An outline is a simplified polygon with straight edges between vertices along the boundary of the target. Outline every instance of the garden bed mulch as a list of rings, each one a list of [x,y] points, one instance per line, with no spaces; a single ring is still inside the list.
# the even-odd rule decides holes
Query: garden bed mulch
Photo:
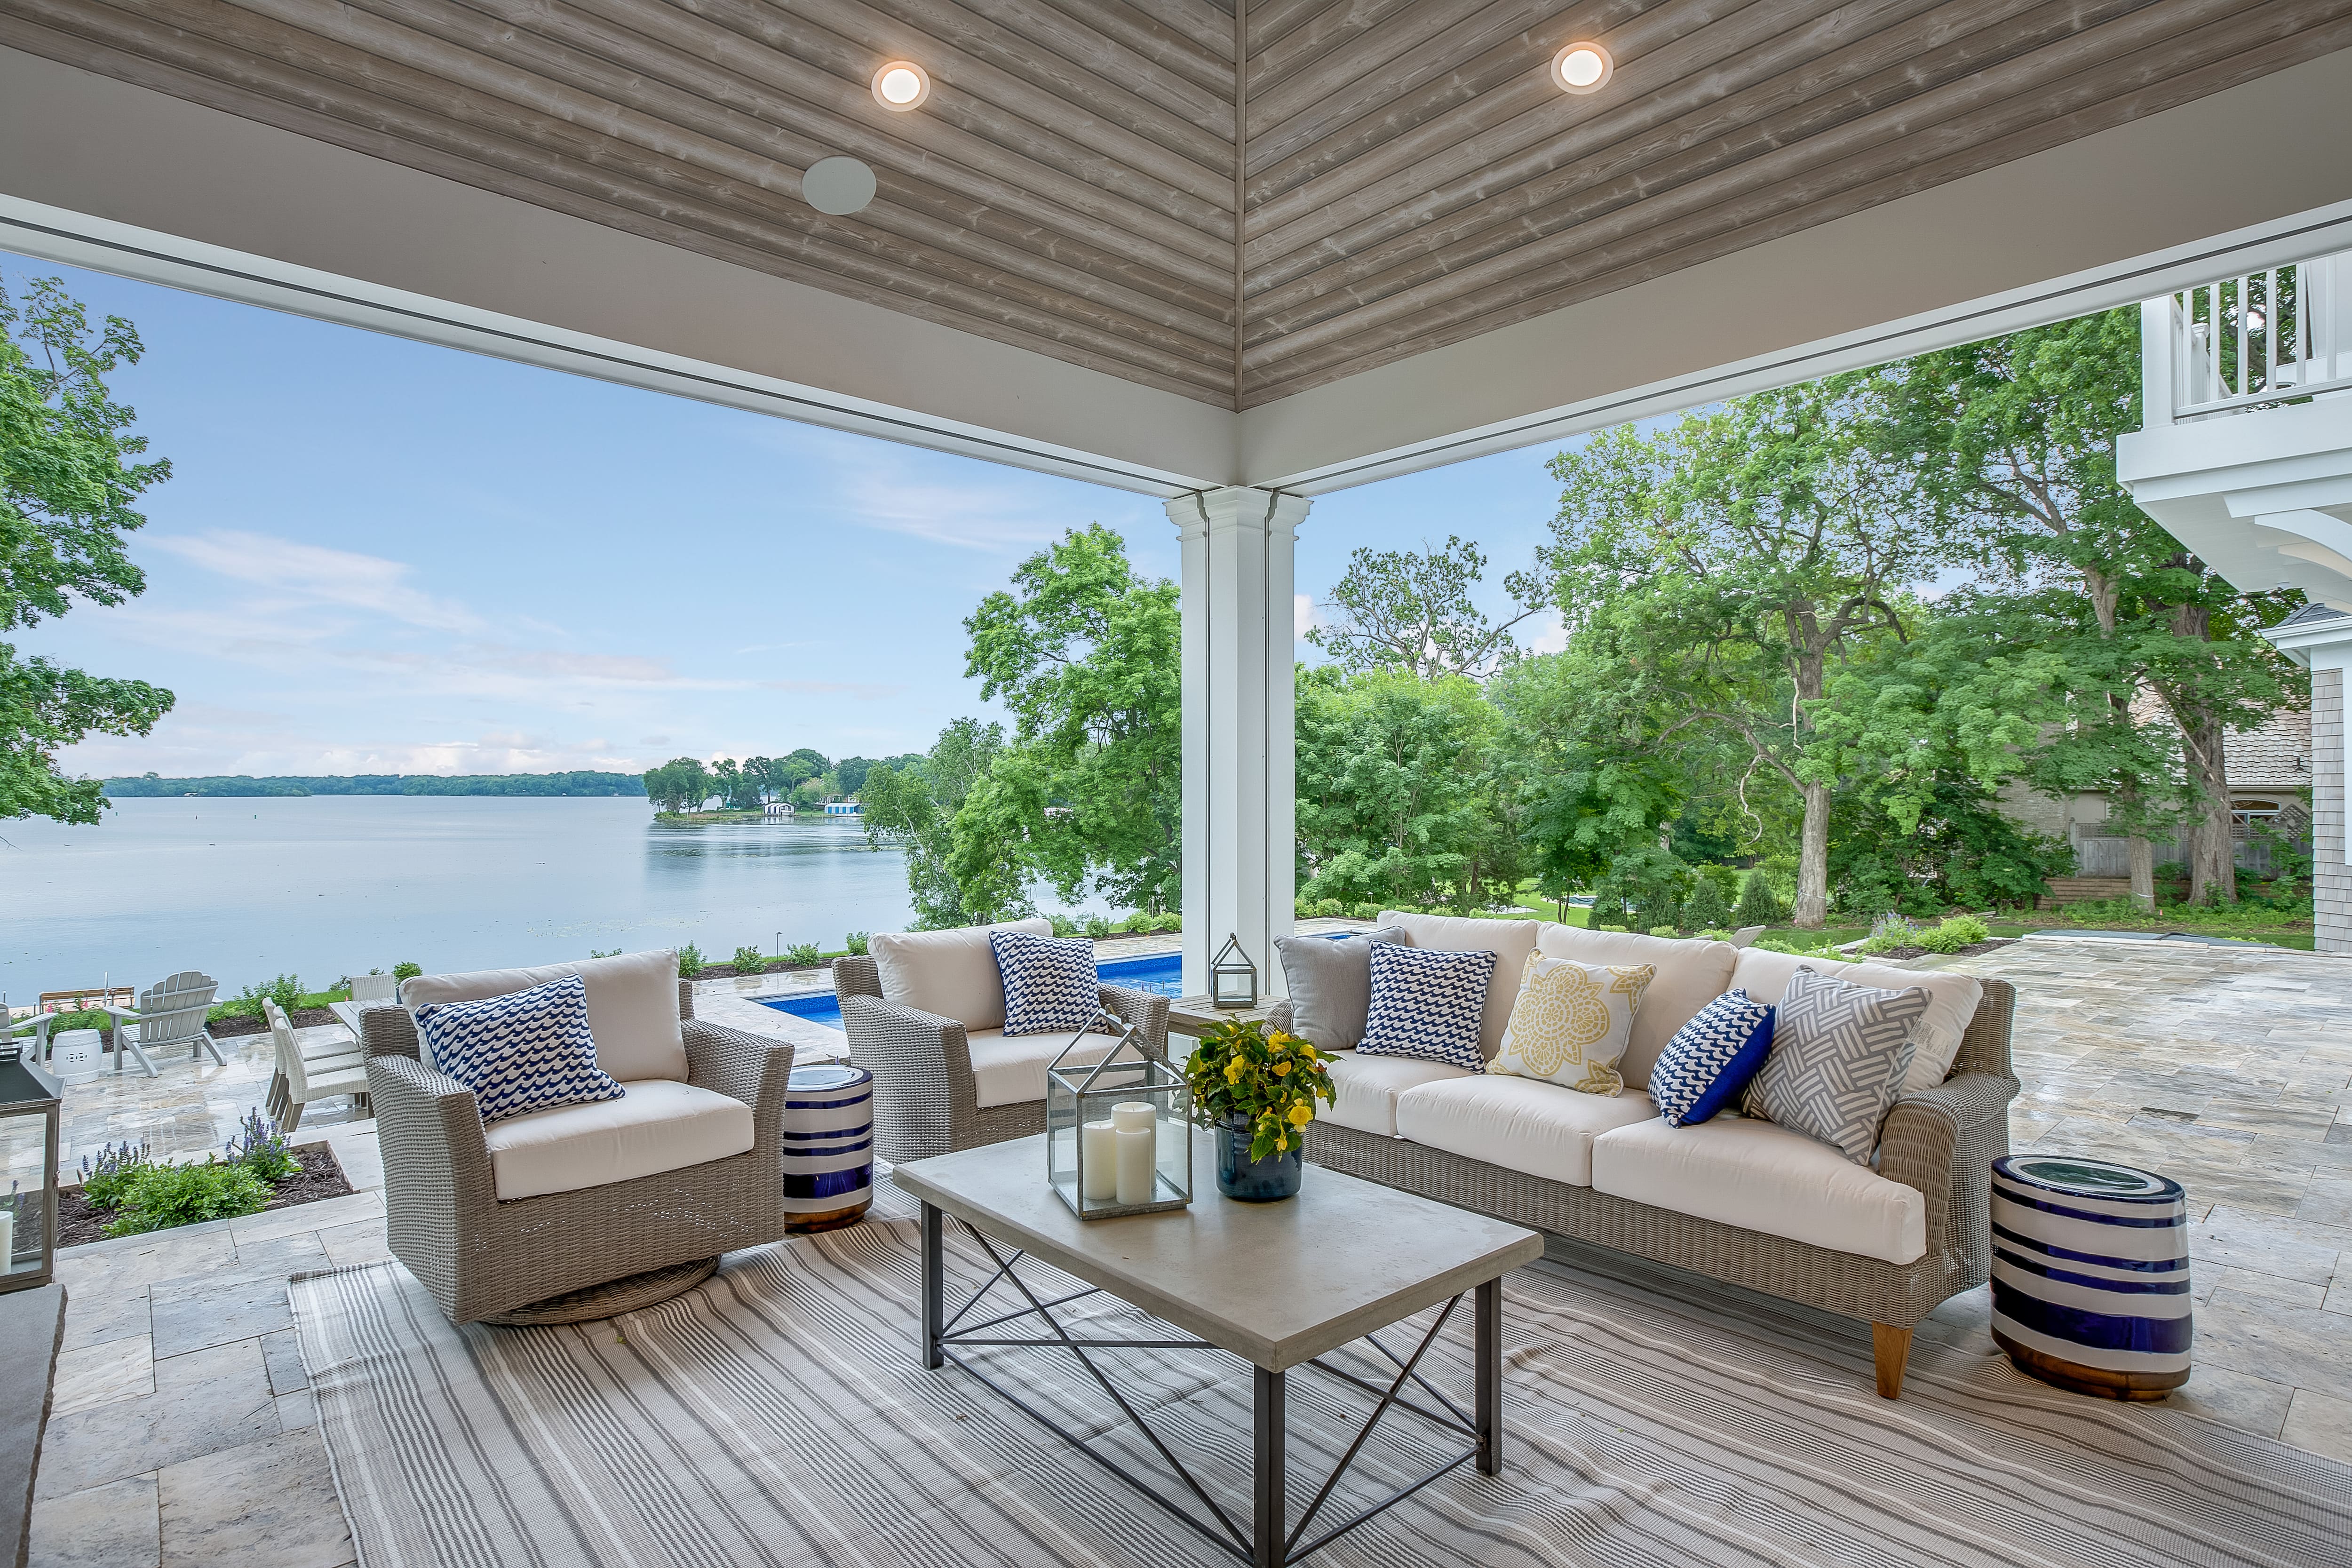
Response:
[[[1867,955],[1856,955],[1868,963],[1911,960],[1930,955],[1930,950],[1918,946],[1908,946]],[[1948,953],[1937,956],[1959,957],[1971,956],[1992,952],[2011,944],[2019,939],[2011,938],[1994,938],[1963,946]]]
[[[353,1192],[328,1142],[298,1145],[291,1151],[302,1166],[300,1173],[277,1184],[277,1195],[262,1213],[345,1195]],[[79,1185],[61,1188],[58,1195],[59,1247],[72,1247],[105,1239],[104,1227],[114,1216],[112,1211],[97,1208],[85,1201]]]

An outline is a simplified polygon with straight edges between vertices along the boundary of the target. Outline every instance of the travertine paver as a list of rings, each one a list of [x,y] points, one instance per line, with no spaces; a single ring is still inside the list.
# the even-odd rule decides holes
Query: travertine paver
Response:
[[[2352,1461],[2352,1121],[2338,1120],[2352,1100],[2352,958],[2183,942],[2039,936],[1944,967],[2010,979],[2020,991],[2013,1050],[2022,1090],[2011,1110],[2011,1147],[2095,1155],[2159,1172],[2182,1183],[2190,1202],[2196,1373],[2175,1404]],[[1938,1316],[1955,1320],[1986,1311],[1979,1290]]]

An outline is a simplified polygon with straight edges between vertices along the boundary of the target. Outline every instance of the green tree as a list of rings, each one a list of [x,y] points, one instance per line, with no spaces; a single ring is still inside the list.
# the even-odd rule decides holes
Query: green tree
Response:
[[[875,763],[871,760],[861,757],[846,757],[835,764],[835,774],[840,793],[846,797],[856,797],[862,789],[866,773]]]
[[[1554,541],[1541,554],[1572,637],[1605,626],[1623,656],[1616,669],[1597,671],[1668,717],[1654,739],[1671,742],[1685,732],[1746,748],[1744,773],[1779,781],[1801,806],[1795,924],[1817,929],[1826,921],[1830,806],[1844,775],[1837,750],[1817,744],[1819,715],[1837,668],[1874,639],[1905,636],[1895,591],[1935,565],[1933,530],[1894,506],[1884,466],[1858,437],[1856,397],[1843,378],[1738,400],[1649,437],[1622,426],[1553,459],[1552,473],[1564,486]]]
[[[2193,900],[2235,897],[2223,733],[2307,700],[2307,679],[2255,633],[2293,608],[2293,596],[2239,593],[2138,510],[2115,477],[2116,437],[2139,426],[2138,311],[2127,308],[1926,355],[1873,373],[1866,380],[1876,408],[1873,443],[1888,460],[1906,468],[1916,501],[1956,528],[1964,558],[2010,595],[2013,636],[2036,637],[2064,668],[2063,688],[2074,700],[2063,722],[2052,725],[2027,772],[2042,788],[2102,789],[2132,837],[2134,897],[2153,904],[2148,834],[2187,809]],[[2152,691],[2162,700],[2171,725],[2151,724],[2138,696]]]
[[[1432,679],[1454,674],[1484,680],[1517,653],[1511,629],[1542,611],[1546,597],[1537,574],[1515,572],[1506,581],[1518,613],[1496,625],[1474,605],[1470,594],[1483,581],[1486,562],[1478,546],[1450,535],[1444,548],[1426,545],[1421,552],[1357,549],[1329,601],[1318,606],[1335,617],[1308,630],[1307,638],[1349,669],[1405,670]]]
[[[982,696],[1002,702],[1015,718],[1014,742],[1026,768],[1020,788],[982,796],[993,833],[1009,833],[1018,808],[1024,855],[1065,900],[1076,900],[1091,887],[1116,903],[1156,912],[1173,907],[1181,872],[1181,636],[1175,584],[1138,575],[1117,532],[1093,523],[1020,563],[1009,590],[990,594],[964,624],[970,638],[967,673],[982,680]]]
[[[129,557],[125,537],[146,521],[132,503],[171,474],[165,460],[139,461],[148,440],[129,433],[136,412],[115,401],[105,379],[122,365],[137,363],[144,352],[131,322],[110,315],[94,331],[82,306],[66,294],[60,279],[32,281],[20,308],[0,286],[0,633],[64,616],[77,600],[114,606],[143,591],[144,575]],[[94,733],[144,737],[173,706],[173,694],[143,681],[97,677],[40,657],[19,658],[14,645],[0,641],[0,818],[44,816],[64,823],[95,824],[107,803],[99,780],[68,778],[57,763],[57,752]]]
[[[958,927],[1027,912],[1024,902],[990,905],[987,889],[977,889],[970,900],[956,874],[958,817],[963,806],[1007,746],[1003,727],[965,717],[948,725],[928,753],[877,763],[866,773],[863,794],[863,822],[871,845],[902,847],[917,929]],[[977,850],[966,848],[967,865],[977,858]]]

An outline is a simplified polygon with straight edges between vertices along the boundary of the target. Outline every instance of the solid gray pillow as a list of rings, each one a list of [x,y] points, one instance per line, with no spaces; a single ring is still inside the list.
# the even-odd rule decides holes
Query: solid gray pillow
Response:
[[[1409,945],[1410,940],[1402,927],[1389,926],[1339,939],[1318,936],[1293,936],[1276,939],[1292,1009],[1291,1032],[1326,1051],[1353,1049],[1364,1037],[1370,1004],[1370,963],[1374,942]]]

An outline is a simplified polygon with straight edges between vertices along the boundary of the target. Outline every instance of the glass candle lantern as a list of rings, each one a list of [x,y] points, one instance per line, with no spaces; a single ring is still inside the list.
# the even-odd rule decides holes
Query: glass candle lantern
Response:
[[[1048,1069],[1045,1101],[1049,1184],[1082,1220],[1159,1212],[1186,1206],[1192,1198],[1192,1096],[1181,1076],[1144,1052],[1136,1040],[1136,1026],[1100,1014],[1059,1052]],[[1093,1030],[1118,1035],[1118,1043],[1097,1064],[1073,1064],[1068,1058]]]
[[[1258,1001],[1257,970],[1255,965],[1240,948],[1236,934],[1230,934],[1227,942],[1218,952],[1212,962],[1212,1002],[1219,1009],[1245,1009],[1255,1007]]]
[[[46,1285],[54,1278],[59,1137],[60,1094],[57,1081],[37,1066],[25,1046],[0,1047],[0,1292]]]

